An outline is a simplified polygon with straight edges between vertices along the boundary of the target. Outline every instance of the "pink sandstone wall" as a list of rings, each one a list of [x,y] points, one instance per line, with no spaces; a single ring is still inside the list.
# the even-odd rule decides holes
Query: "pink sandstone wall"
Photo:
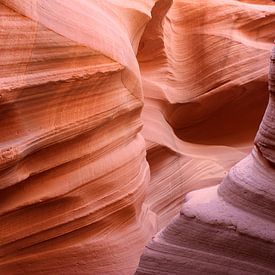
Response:
[[[133,274],[138,267],[140,256],[144,252],[137,272],[148,274],[174,273],[187,274],[209,272],[253,272],[257,274],[274,274],[274,251],[273,188],[270,182],[275,183],[274,170],[258,162],[260,151],[269,162],[274,163],[273,146],[273,99],[257,136],[252,154],[248,156],[268,102],[267,80],[270,53],[275,35],[275,3],[271,1],[202,0],[0,0],[0,274]],[[204,253],[220,254],[220,245],[230,247],[222,257],[211,258],[212,265],[203,266],[195,261],[185,260],[187,244],[194,247],[196,260]],[[251,194],[252,204],[237,194],[244,183],[250,186],[250,181],[252,188],[263,191],[266,196]],[[228,231],[208,224],[221,218],[233,227]],[[150,270],[150,247],[160,246],[160,252],[151,256],[156,267]],[[239,255],[231,244],[235,241],[243,247],[250,243]],[[239,241],[237,234],[239,226],[250,234]],[[240,183],[235,179],[248,165],[251,172],[242,174]],[[204,239],[216,239],[211,248],[204,244]],[[247,249],[257,252],[255,257],[245,256]],[[163,240],[169,243],[167,253],[161,247]],[[184,256],[174,261],[169,252]],[[144,251],[145,245],[161,230],[154,239]],[[168,249],[174,241],[176,252]],[[206,225],[195,219],[189,218],[199,216]],[[245,225],[239,221],[252,218]],[[187,192],[200,190],[185,197]],[[217,191],[215,186],[224,180]],[[211,205],[206,208],[203,199]],[[179,238],[174,238],[176,230]],[[268,183],[261,185],[266,178]]]

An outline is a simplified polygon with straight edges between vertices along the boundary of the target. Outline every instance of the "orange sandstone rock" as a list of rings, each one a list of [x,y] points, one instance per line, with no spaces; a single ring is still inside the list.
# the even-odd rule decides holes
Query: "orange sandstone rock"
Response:
[[[7,5],[0,4],[1,27],[0,116],[0,221],[0,274],[83,274],[130,273],[134,272],[142,248],[153,231],[150,212],[142,206],[149,177],[149,168],[145,157],[146,153],[144,140],[140,133],[142,125],[140,118],[143,103],[140,94],[138,73],[128,86],[124,78],[128,75],[134,78],[134,73],[126,72],[126,56],[124,65],[104,55],[104,50],[100,52],[69,36],[68,31],[78,38],[76,31],[60,24],[55,20],[56,12],[69,17],[66,13],[72,2],[68,1],[64,2],[64,9],[56,10],[59,2],[31,1],[1,1]],[[132,31],[135,35],[135,28],[141,28],[138,23]],[[97,12],[92,9],[94,13],[90,14],[91,19]],[[44,22],[44,15],[49,21]],[[94,43],[100,42],[89,38]],[[38,15],[40,6],[42,14]],[[128,261],[124,260],[126,254]]]
[[[275,192],[274,184],[275,180],[275,149],[274,145],[275,137],[275,110],[274,99],[275,91],[274,87],[275,73],[275,46],[272,53],[269,80],[269,88],[270,92],[269,103],[256,137],[252,153],[232,167],[220,185],[192,192],[187,195],[179,215],[148,244],[141,258],[137,274],[271,274],[275,274],[275,229],[274,216],[275,202],[274,198]]]
[[[186,193],[217,184],[224,178],[230,168],[248,154],[268,100],[267,83],[268,56],[274,36],[275,22],[275,7],[273,1],[200,0],[65,0],[0,0],[0,253],[0,274],[133,274],[137,267],[142,250],[152,235],[167,225],[179,210]],[[199,237],[201,228],[212,238],[222,239],[215,228],[197,223],[191,224],[188,217],[183,224],[184,238],[198,239],[196,243],[192,242],[196,251],[200,250],[197,244],[205,241]],[[263,123],[262,129],[256,140],[258,151],[248,158],[257,158],[260,151],[271,164],[274,160],[271,153],[273,144],[265,143],[270,134]],[[231,193],[227,203],[233,202],[238,212],[245,203],[224,183],[218,191]],[[215,188],[196,192],[210,201],[217,197]],[[258,271],[270,271],[270,261],[258,254],[260,265]],[[261,240],[248,247],[253,251],[263,247]],[[240,170],[233,168],[227,177],[235,179]],[[216,208],[214,203],[213,209],[209,212],[209,220],[215,220]],[[163,253],[159,260],[170,262],[169,254]],[[221,266],[224,258],[214,258],[215,265]],[[251,169],[262,170],[262,163],[256,163]],[[230,252],[226,257],[232,262],[235,256]],[[267,251],[274,248],[268,245],[263,248]],[[191,230],[195,225],[198,235]]]

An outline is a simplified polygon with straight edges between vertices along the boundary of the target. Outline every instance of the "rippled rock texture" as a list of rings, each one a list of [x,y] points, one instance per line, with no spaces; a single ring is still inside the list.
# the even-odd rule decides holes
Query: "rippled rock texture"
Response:
[[[143,211],[142,207],[149,178],[149,167],[145,157],[146,152],[144,140],[140,133],[142,125],[140,115],[143,104],[138,87],[138,79],[126,72],[123,64],[86,45],[83,40],[88,36],[87,42],[100,43],[98,34],[85,34],[90,31],[83,28],[84,23],[94,29],[95,23],[91,22],[99,6],[91,4],[90,10],[78,6],[72,1],[3,1],[0,7],[1,25],[1,58],[0,144],[1,148],[0,165],[0,217],[1,221],[0,230],[1,255],[0,274],[90,274],[132,272],[138,261],[141,249],[153,231],[149,218],[149,211]],[[87,13],[89,18],[80,26],[76,25],[81,16],[80,12]],[[72,40],[68,32],[77,39]],[[114,48],[120,48],[113,42]],[[126,254],[129,261],[124,260]]]
[[[180,212],[166,228],[156,235],[146,248],[141,258],[136,274],[271,274],[275,274],[275,222],[274,218],[275,202],[275,77],[275,46],[272,51],[269,78],[269,102],[255,139],[253,150],[249,155],[232,167],[220,185],[192,192],[186,195],[186,199]]]
[[[272,272],[274,249],[273,193],[270,179],[274,181],[274,144],[269,142],[274,137],[273,98],[256,139],[252,155],[248,155],[268,101],[267,76],[270,51],[275,33],[275,6],[273,1],[201,0],[69,0],[0,0],[0,255],[0,274],[134,274],[143,248],[153,235],[166,226],[179,211],[186,193],[223,182],[218,189],[214,187],[189,194],[179,216],[149,244],[142,259],[138,272],[156,273],[178,271],[182,273],[183,258],[187,256],[186,271],[199,259],[205,259],[216,272]],[[208,225],[222,216],[225,220],[217,226]],[[150,246],[158,246],[159,253],[152,252]],[[171,256],[170,250],[173,245],[177,256]],[[236,242],[242,255],[236,256]],[[155,267],[146,261],[152,256]],[[245,157],[245,159],[227,173],[231,167]],[[166,265],[159,270],[158,260]],[[209,239],[213,240],[213,245],[209,247]]]

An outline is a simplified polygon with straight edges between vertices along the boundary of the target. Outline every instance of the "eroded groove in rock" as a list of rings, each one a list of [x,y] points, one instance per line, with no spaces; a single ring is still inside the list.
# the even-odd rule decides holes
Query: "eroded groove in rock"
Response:
[[[152,178],[159,178],[159,182],[151,181],[150,191],[147,202],[149,206],[150,197],[158,197],[161,203],[162,199],[157,187],[166,184],[172,187],[167,189],[166,204],[162,204],[163,211],[158,211],[160,219],[162,214],[167,215],[166,210],[174,203],[173,211],[166,218],[166,223],[170,220],[175,212],[180,209],[180,200],[175,204],[173,186],[179,186],[176,197],[184,196],[189,172],[175,168],[181,167],[182,163],[191,159],[194,170],[192,189],[203,188],[203,182],[208,181],[213,184],[219,182],[232,165],[247,155],[251,148],[253,140],[268,101],[267,82],[267,73],[269,50],[273,39],[275,24],[275,10],[273,5],[268,6],[264,5],[246,4],[239,1],[190,1],[186,0],[170,1],[157,1],[152,11],[152,18],[146,27],[140,43],[137,57],[139,61],[145,98],[145,104],[142,115],[144,126],[142,132],[147,142],[147,146],[150,150],[166,147],[174,154],[175,161],[170,164],[168,155],[167,166],[175,166],[173,180],[161,180],[169,169],[158,169],[156,176],[151,168]],[[199,175],[200,166],[205,168],[205,176]],[[160,149],[159,155],[164,152]]]
[[[143,248],[152,235],[170,223],[188,192],[215,185],[225,179],[219,188],[202,189],[188,195],[181,214],[149,244],[146,254],[150,262],[149,273],[167,272],[167,265],[182,273],[182,268],[200,267],[197,272],[213,270],[232,273],[241,272],[271,273],[273,266],[271,259],[262,255],[273,255],[272,235],[258,233],[272,228],[274,221],[273,192],[268,185],[274,174],[274,142],[270,139],[274,134],[271,115],[274,103],[272,94],[269,107],[257,137],[253,153],[247,157],[268,101],[267,72],[269,50],[274,37],[275,9],[273,1],[255,0],[130,0],[0,0],[0,264],[0,274],[132,274],[136,269]],[[242,233],[238,259],[233,250]],[[226,216],[218,227],[212,227],[222,213]],[[148,273],[148,267],[141,262],[140,271]],[[208,246],[208,235],[214,240],[213,248]],[[260,174],[263,179],[260,183],[253,181]],[[244,218],[255,227],[239,222]],[[244,160],[227,173],[230,168],[243,158]],[[206,203],[210,211],[204,216]],[[248,178],[245,185],[242,178]],[[194,207],[199,210],[193,214]]]
[[[219,186],[212,187],[191,192],[187,195],[180,214],[162,231],[150,242],[141,258],[137,274],[162,274],[166,273],[181,274],[222,274],[226,273],[231,274],[275,274],[275,222],[274,215],[275,203],[274,199],[275,191],[274,187],[275,177],[274,157],[275,153],[274,145],[275,137],[274,127],[275,123],[274,89],[275,69],[275,46],[272,51],[269,78],[269,88],[270,94],[268,106],[255,139],[255,145],[251,153],[232,168]]]

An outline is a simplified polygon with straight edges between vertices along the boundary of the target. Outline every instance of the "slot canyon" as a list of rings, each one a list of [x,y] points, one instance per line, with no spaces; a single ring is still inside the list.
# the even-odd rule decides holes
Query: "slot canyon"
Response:
[[[0,275],[59,274],[125,275],[212,274],[246,275],[275,274],[275,1],[266,0],[0,0]]]

